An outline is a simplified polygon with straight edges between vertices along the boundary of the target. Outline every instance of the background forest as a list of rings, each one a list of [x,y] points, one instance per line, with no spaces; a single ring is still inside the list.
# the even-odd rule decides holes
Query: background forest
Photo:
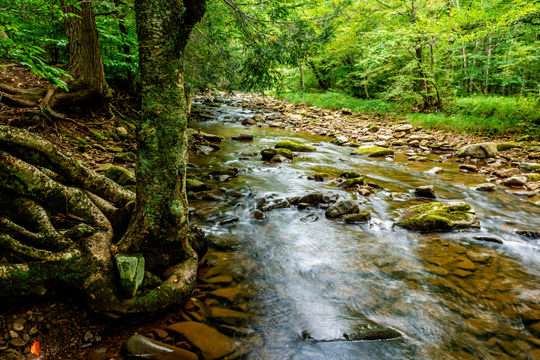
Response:
[[[237,3],[230,0],[209,2],[207,15],[192,34],[186,57],[186,84],[194,91],[213,89],[234,90],[272,90],[290,100],[326,107],[349,107],[359,111],[380,112],[407,112],[410,120],[429,126],[450,126],[457,130],[503,132],[511,129],[534,133],[540,120],[537,101],[540,94],[540,13],[538,1],[476,0],[471,1],[457,0],[380,0],[351,1],[307,0],[302,2],[249,0]],[[1,4],[0,21],[3,31],[0,50],[3,57],[23,64],[52,81],[62,85],[62,65],[68,61],[69,55],[64,22],[66,16],[60,3],[41,0],[23,0],[15,2],[3,0]],[[107,81],[131,95],[137,94],[138,58],[133,0],[93,2]]]

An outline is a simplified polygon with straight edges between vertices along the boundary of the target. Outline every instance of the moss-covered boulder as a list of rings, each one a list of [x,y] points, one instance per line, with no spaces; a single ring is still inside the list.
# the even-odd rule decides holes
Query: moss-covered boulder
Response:
[[[291,151],[300,152],[312,152],[317,151],[315,147],[296,142],[287,140],[285,140],[277,143],[275,146],[276,149],[287,149]]]
[[[343,171],[339,173],[339,177],[348,179],[357,178],[363,177],[363,175],[358,172],[354,171]]]
[[[277,148],[273,149],[264,149],[261,151],[261,155],[263,160],[268,161],[277,155],[280,155],[288,159],[293,159],[293,155],[291,151],[287,149],[280,148]]]
[[[436,202],[412,206],[404,212],[398,220],[396,224],[401,227],[411,230],[424,232],[443,231],[450,231],[459,229],[474,228],[480,227],[478,218],[474,214],[474,212],[469,204],[464,202],[452,202],[448,203]]]
[[[196,192],[201,191],[205,191],[211,189],[209,186],[201,181],[194,179],[186,179],[186,190],[188,191],[192,191]]]
[[[364,211],[357,214],[353,214],[347,215],[343,217],[344,222],[348,224],[361,223],[367,222],[371,219],[371,215],[368,211]]]
[[[501,143],[497,143],[496,146],[498,151],[503,151],[508,150],[514,148],[518,146],[516,142],[503,142]]]
[[[118,184],[122,186],[135,185],[136,181],[135,174],[129,170],[119,166],[111,165],[107,167],[107,169],[104,175]]]
[[[352,152],[351,151],[351,155],[366,155],[369,157],[381,157],[385,156],[392,155],[394,154],[394,150],[387,148],[376,146],[372,146],[370,147],[366,147],[360,148]]]
[[[336,188],[341,189],[347,189],[352,187],[356,185],[363,185],[364,183],[364,177],[357,177],[359,178],[354,178],[348,179],[342,182],[336,186]]]

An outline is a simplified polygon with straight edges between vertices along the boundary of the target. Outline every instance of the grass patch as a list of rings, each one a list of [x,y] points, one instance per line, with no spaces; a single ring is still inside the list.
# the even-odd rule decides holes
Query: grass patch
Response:
[[[402,115],[412,124],[428,129],[452,131],[467,134],[477,134],[493,136],[501,136],[511,134],[532,134],[536,135],[540,133],[540,104],[538,100],[533,98],[506,97],[500,96],[474,96],[463,98],[456,98],[453,103],[447,105],[444,112],[430,113],[419,113],[411,112],[409,107],[395,102],[369,99],[358,99],[347,95],[334,92],[317,93],[299,92],[291,92],[279,95],[280,98],[292,103],[304,103],[309,106],[338,110],[344,108],[348,108],[356,112],[368,114],[375,113],[381,113],[393,115]]]

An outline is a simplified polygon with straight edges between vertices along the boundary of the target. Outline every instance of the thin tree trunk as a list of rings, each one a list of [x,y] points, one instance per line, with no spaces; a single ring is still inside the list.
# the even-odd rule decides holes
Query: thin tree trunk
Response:
[[[304,65],[300,64],[299,69],[300,74],[300,78],[299,89],[303,91],[305,87],[304,86],[304,77],[303,66]]]
[[[309,61],[308,63],[314,74],[317,80],[320,87],[324,90],[328,90],[328,86],[324,79],[322,77],[319,70],[316,67],[313,61]]]
[[[489,80],[490,70],[492,51],[493,49],[491,45],[492,43],[492,38],[491,35],[488,39],[487,48],[487,58],[485,66],[484,75],[484,86],[483,93],[486,94],[489,92]]]

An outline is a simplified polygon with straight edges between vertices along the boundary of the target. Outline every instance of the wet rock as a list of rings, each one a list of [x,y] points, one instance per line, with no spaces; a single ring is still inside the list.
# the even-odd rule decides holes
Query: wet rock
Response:
[[[429,185],[425,186],[421,186],[416,188],[414,192],[414,193],[417,197],[433,199],[437,197],[436,196],[433,185]]]
[[[345,115],[352,115],[352,110],[348,108],[343,108],[341,111],[342,114]]]
[[[273,121],[275,122],[271,122],[268,126],[271,127],[279,128],[283,128],[285,127],[285,123],[283,122],[277,121]]]
[[[414,155],[416,156],[409,157],[407,160],[410,161],[423,162],[427,162],[430,160],[427,157],[418,155]]]
[[[239,325],[247,323],[249,320],[249,316],[245,313],[233,310],[223,308],[213,307],[210,310],[210,317],[214,320],[221,323],[225,323],[229,325]]]
[[[114,155],[114,159],[117,161],[124,162],[134,162],[136,161],[136,157],[135,153],[131,152],[122,152]]]
[[[429,173],[438,174],[440,174],[444,172],[444,169],[439,167],[436,167],[431,169],[427,172]]]
[[[406,201],[410,200],[410,196],[407,194],[395,192],[391,192],[393,193],[390,193],[390,198],[394,201]]]
[[[210,189],[210,187],[206,184],[201,181],[194,179],[186,179],[186,189],[188,192],[191,191],[197,192],[200,191],[205,191]]]
[[[283,156],[288,159],[293,159],[293,155],[291,151],[287,149],[265,149],[261,151],[261,155],[263,160],[267,161],[271,159],[276,155],[280,155]]]
[[[486,143],[478,144],[474,144],[468,145],[460,149],[457,153],[457,157],[465,157],[478,158],[483,159],[496,157],[498,154],[496,143],[488,142]]]
[[[195,211],[195,215],[200,218],[203,219],[208,219],[216,217],[220,215],[220,211],[219,208],[215,207],[213,208],[202,209],[198,209]]]
[[[118,184],[122,186],[131,185],[135,185],[136,181],[135,174],[129,170],[122,167],[110,164],[107,169],[104,175]]]
[[[493,191],[496,187],[496,185],[492,183],[482,183],[484,184],[480,184],[475,187],[474,186],[474,190],[479,191]]]
[[[197,192],[188,192],[188,198],[191,199],[200,200],[204,200],[217,201],[225,199],[225,197],[223,193],[218,189],[214,189],[212,190],[203,191]]]
[[[525,176],[513,176],[503,181],[503,184],[507,186],[524,186],[527,181],[527,177]]]
[[[308,179],[317,181],[322,182],[332,180],[333,178],[332,176],[326,173],[318,173],[316,174],[308,177]]]
[[[517,230],[516,233],[522,236],[533,239],[539,239],[540,237],[540,232],[524,230]]]
[[[358,172],[354,171],[344,171],[339,173],[339,177],[349,179],[353,178],[357,178],[364,177],[363,175]]]
[[[337,218],[343,215],[354,213],[358,213],[359,209],[358,205],[355,201],[351,200],[343,200],[335,204],[330,206],[325,212],[325,217],[332,219]]]
[[[473,236],[473,239],[481,241],[496,243],[502,244],[503,242],[503,240],[499,237],[492,235],[476,235],[478,236]]]
[[[324,195],[321,193],[312,193],[301,197],[298,201],[298,203],[313,204],[315,204],[321,201],[322,200]]]
[[[491,255],[486,253],[481,253],[472,251],[468,251],[466,254],[469,259],[474,262],[478,262],[482,263],[487,261],[487,260],[491,258]]]
[[[292,205],[285,199],[280,199],[282,200],[278,200],[270,204],[266,205],[265,205],[259,210],[266,211],[270,211],[284,208],[288,208]]]
[[[200,351],[204,360],[215,360],[220,359],[232,353],[236,349],[236,344],[233,339],[202,323],[190,322],[181,322],[169,326],[167,330],[177,333],[191,345]]]
[[[413,126],[409,124],[404,124],[394,128],[395,133],[396,132],[408,132],[412,130]]]
[[[506,192],[519,197],[529,198],[533,197],[537,195],[535,191],[528,191],[524,190],[514,191],[507,190]]]
[[[286,149],[291,151],[300,152],[312,152],[317,151],[315,147],[296,142],[287,140],[285,140],[277,143],[274,147],[276,149]]]
[[[194,360],[198,359],[197,355],[189,351],[161,343],[161,342],[152,340],[142,335],[137,334],[129,338],[123,345],[123,352],[129,357],[138,357],[155,360],[178,360],[176,359]]]
[[[371,214],[369,212],[365,211],[357,214],[353,214],[347,215],[343,217],[344,222],[349,224],[362,223],[368,222],[371,218]]]
[[[289,159],[281,155],[274,155],[270,160],[270,162],[275,163],[281,163],[292,162]]]
[[[351,178],[342,182],[336,186],[336,188],[341,189],[347,189],[352,187],[356,185],[360,185],[364,184],[364,177],[360,177],[356,178]]]
[[[366,155],[369,157],[382,157],[395,154],[393,153],[395,152],[391,149],[386,148],[377,146],[371,146],[373,147],[368,147],[360,148],[350,153],[352,155]]]
[[[341,145],[348,142],[350,140],[347,137],[343,136],[337,136],[330,142],[333,144],[337,145]]]
[[[215,297],[221,298],[226,300],[230,302],[234,301],[240,297],[242,293],[238,288],[234,287],[235,288],[224,288],[212,291],[209,294]]]
[[[374,125],[373,125],[367,129],[369,130],[367,131],[374,133],[379,131],[380,130],[380,126]]]
[[[121,287],[127,295],[132,298],[136,293],[138,289],[142,284],[144,279],[144,274],[145,260],[143,256],[139,255],[129,255],[117,253],[115,256],[116,266],[119,274]]]
[[[460,164],[459,167],[460,170],[462,170],[470,172],[477,172],[478,170],[475,165],[465,164]]]
[[[312,213],[304,217],[300,218],[300,221],[308,223],[317,221],[319,219],[318,215]]]
[[[513,142],[504,142],[500,143],[497,143],[496,146],[498,151],[503,151],[511,149],[516,147],[517,145],[517,143]]]
[[[221,225],[225,225],[237,222],[241,219],[237,216],[231,216],[227,218],[220,221],[219,224]]]
[[[462,202],[451,202],[447,203],[435,202],[412,206],[403,213],[397,221],[397,225],[404,228],[423,232],[440,231],[450,231],[458,229],[475,228],[479,227],[479,221],[469,204]]]
[[[0,359],[3,360],[23,360],[24,358],[24,356],[18,351],[14,349],[8,349],[0,353]]]
[[[255,210],[251,212],[251,217],[257,220],[262,220],[267,218],[266,214],[259,210]]]
[[[237,136],[235,136],[231,137],[232,140],[245,141],[253,141],[253,137],[254,138],[252,134],[251,134],[242,133]]]
[[[496,333],[499,329],[498,323],[494,321],[489,319],[479,318],[472,318],[466,320],[464,326],[465,330],[466,330],[473,334],[480,336],[484,336],[490,334]]]
[[[86,356],[86,360],[107,360],[115,358],[115,354],[111,347],[106,345],[99,345],[92,347],[88,352]]]
[[[540,170],[540,163],[520,163],[519,168],[520,170],[525,171],[536,171]]]
[[[246,119],[242,120],[241,124],[245,126],[256,125],[257,125],[257,121],[247,118],[249,119]]]
[[[500,169],[493,172],[493,174],[501,178],[505,178],[520,174],[520,170],[516,168],[511,168],[509,169]]]

